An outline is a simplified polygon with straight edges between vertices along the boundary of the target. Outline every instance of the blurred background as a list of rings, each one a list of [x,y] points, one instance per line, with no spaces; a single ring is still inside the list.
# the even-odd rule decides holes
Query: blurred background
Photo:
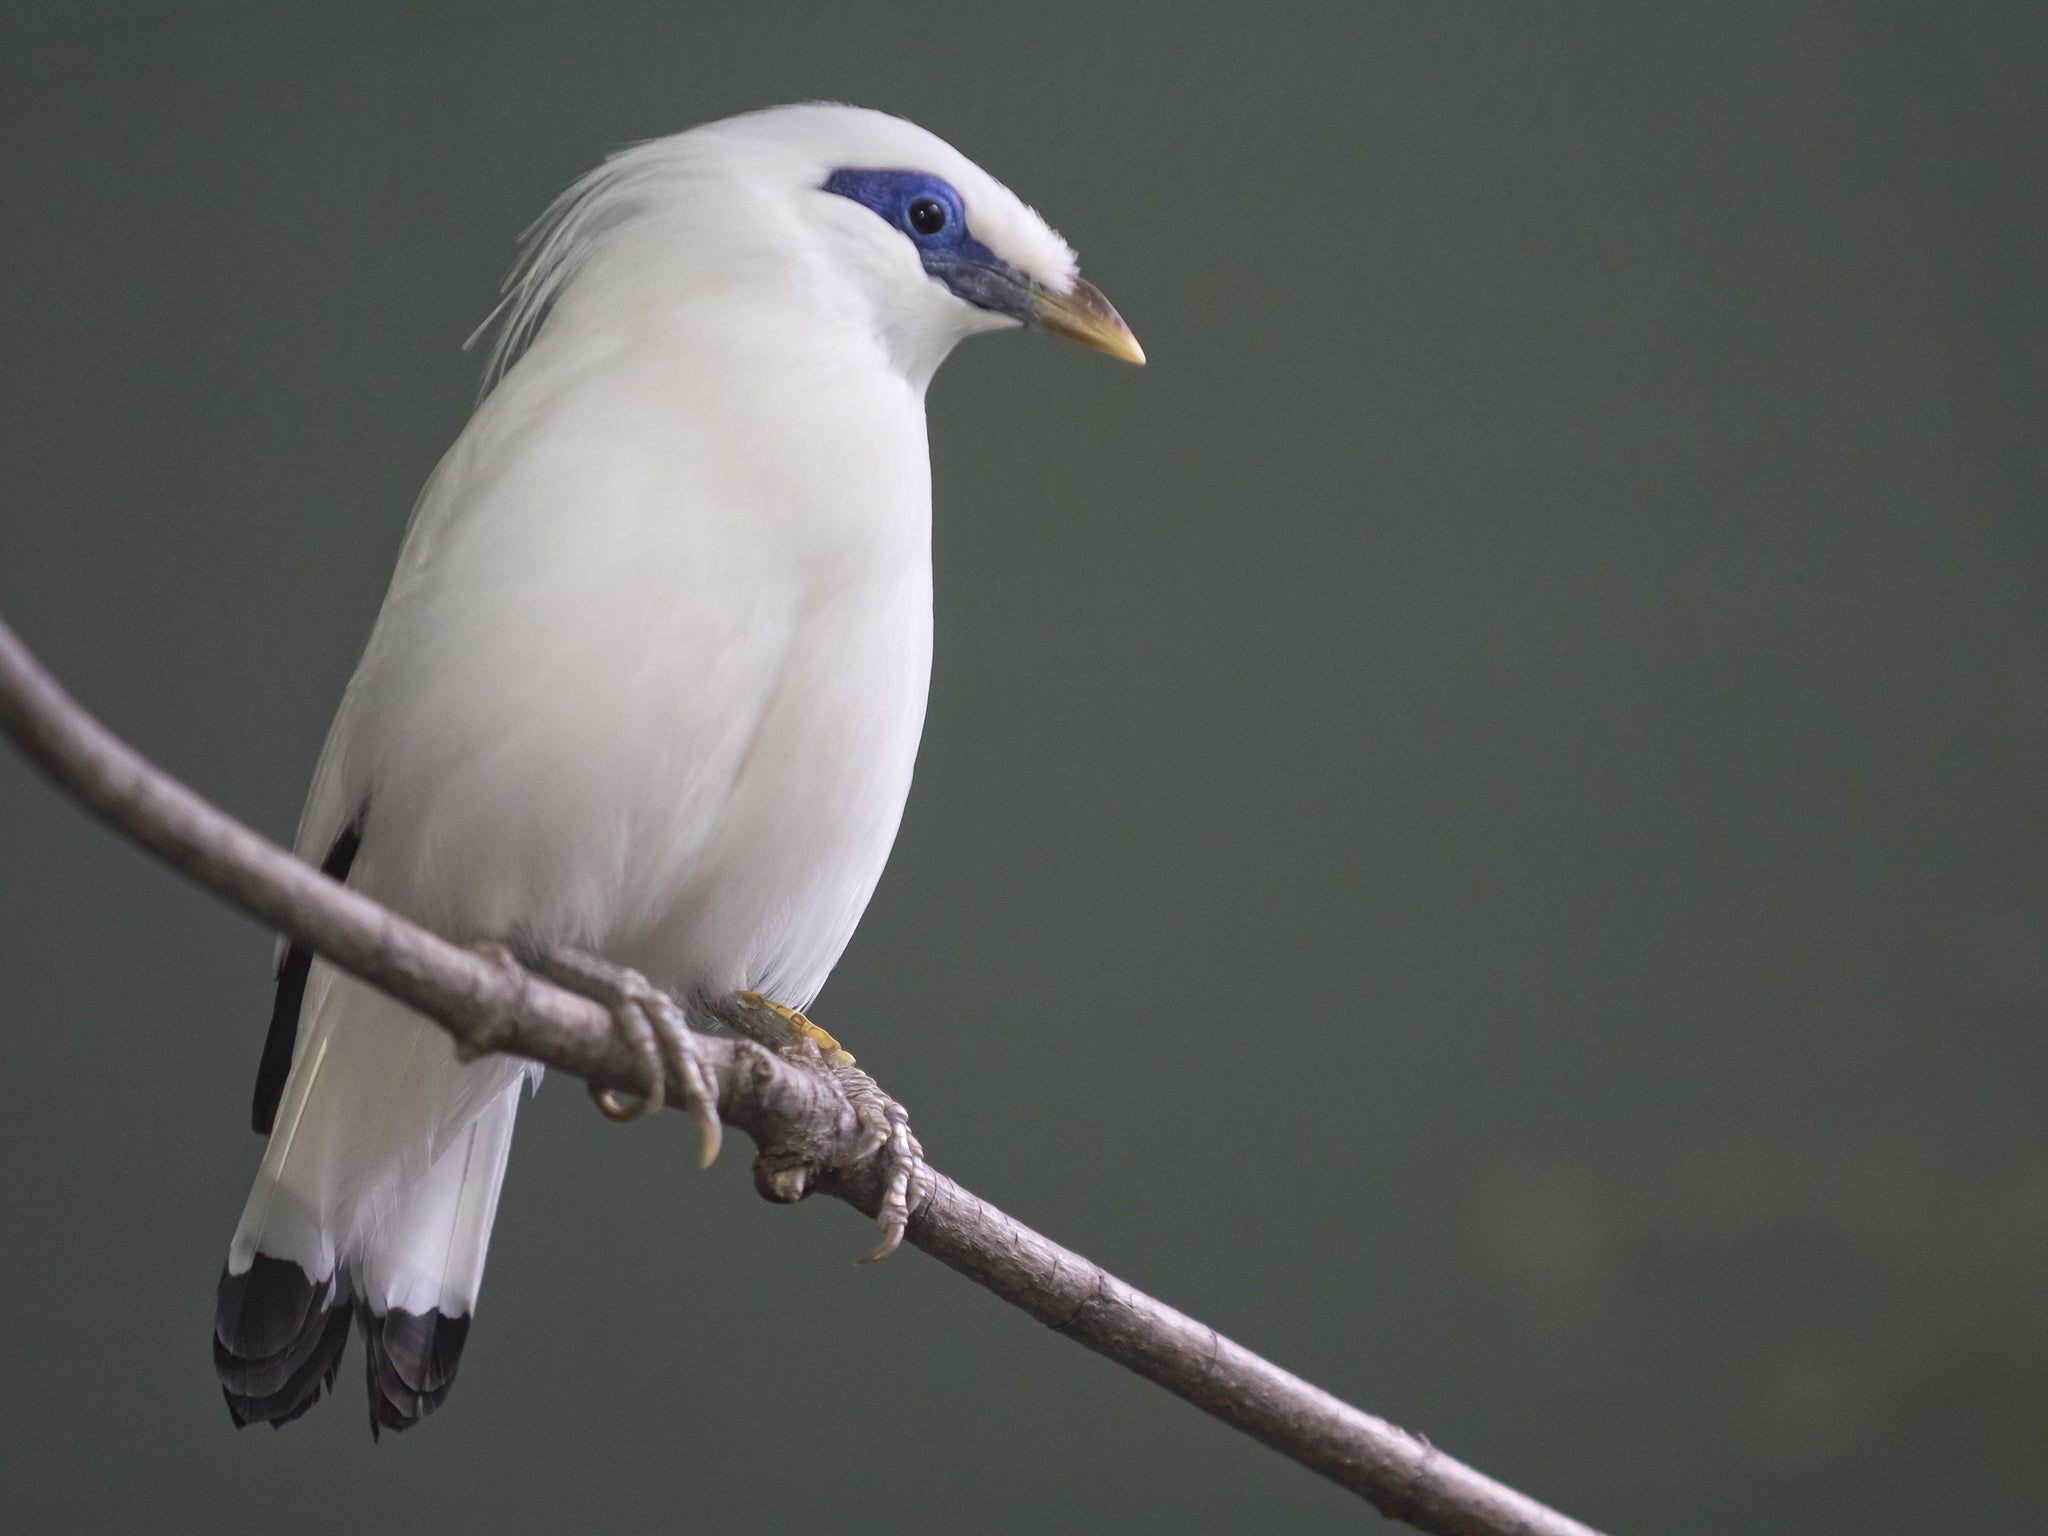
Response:
[[[756,105],[824,96],[900,111],[956,142],[1059,224],[1152,354],[1142,373],[1025,337],[971,343],[933,386],[939,656],[920,772],[894,864],[817,1012],[910,1108],[934,1160],[983,1195],[1315,1381],[1595,1524],[1631,1532],[2030,1532],[2048,1521],[2048,610],[2048,13],[2033,5],[1090,7],[9,2],[0,13],[0,612],[111,726],[221,804],[284,840],[420,484],[471,408],[481,360],[459,344],[489,309],[519,228],[610,148]],[[10,1530],[1320,1531],[1378,1524],[1347,1496],[1018,1316],[916,1253],[856,1271],[869,1232],[842,1206],[770,1209],[752,1194],[743,1146],[700,1175],[684,1120],[613,1130],[561,1082],[524,1112],[477,1327],[450,1407],[417,1433],[370,1445],[353,1344],[337,1398],[283,1434],[231,1431],[208,1360],[213,1285],[260,1149],[245,1116],[269,1004],[269,937],[117,843],[1,752],[0,1527]]]

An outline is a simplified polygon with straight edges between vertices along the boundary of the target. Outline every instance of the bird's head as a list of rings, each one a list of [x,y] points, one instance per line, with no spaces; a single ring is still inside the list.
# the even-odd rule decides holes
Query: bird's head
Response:
[[[738,306],[749,298],[871,332],[900,370],[921,388],[957,341],[977,332],[1019,326],[1038,329],[1131,362],[1144,362],[1142,348],[1107,298],[1077,274],[1073,252],[1036,212],[950,145],[911,123],[874,110],[812,103],[746,114],[622,151],[571,190],[543,222],[511,287],[499,363],[520,349],[552,300],[571,301],[579,272],[609,267],[617,287],[692,290]]]

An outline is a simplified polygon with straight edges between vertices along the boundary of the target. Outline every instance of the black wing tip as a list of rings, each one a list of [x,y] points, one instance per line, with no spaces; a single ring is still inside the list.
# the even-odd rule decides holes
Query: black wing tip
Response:
[[[384,1429],[403,1433],[442,1406],[452,1388],[470,1327],[469,1315],[447,1316],[436,1309],[421,1313],[395,1308],[381,1314],[365,1305],[358,1309],[358,1322],[364,1341],[371,1432],[374,1441]]]
[[[243,1274],[223,1272],[217,1291],[212,1357],[230,1416],[237,1429],[259,1422],[279,1427],[304,1415],[334,1382],[346,1341],[352,1301],[345,1278],[316,1280],[295,1262],[259,1254]]]
[[[270,1135],[292,1063],[300,1015],[312,959],[311,951],[295,945],[288,947],[278,970],[273,1012],[262,1053],[252,1100],[252,1127],[257,1135]],[[331,847],[322,864],[322,873],[345,884],[361,842],[362,816],[359,812]]]

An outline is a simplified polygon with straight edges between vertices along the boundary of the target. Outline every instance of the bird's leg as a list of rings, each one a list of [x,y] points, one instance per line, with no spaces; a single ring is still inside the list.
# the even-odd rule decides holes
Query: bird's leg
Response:
[[[742,991],[733,995],[738,1008],[736,1016],[726,1021],[755,1041],[777,1051],[786,1050],[804,1040],[812,1043],[827,1066],[833,1068],[851,1067],[856,1059],[844,1050],[836,1039],[801,1012],[771,1000],[756,991]]]
[[[879,1150],[886,1152],[884,1190],[876,1221],[883,1235],[876,1248],[857,1262],[869,1264],[892,1254],[901,1245],[911,1210],[922,1204],[929,1192],[930,1173],[904,1107],[885,1092],[828,1033],[799,1012],[750,991],[742,991],[711,1010],[718,1020],[758,1043],[794,1058],[816,1060],[840,1088],[854,1111],[862,1136],[843,1167],[863,1160]],[[804,1191],[801,1177],[777,1198],[796,1199]]]
[[[699,1128],[702,1141],[701,1163],[707,1167],[716,1157],[721,1141],[716,1084],[679,1003],[636,971],[617,966],[571,947],[523,950],[521,959],[544,978],[604,1006],[611,1015],[615,1030],[635,1051],[640,1069],[641,1097],[632,1101],[608,1089],[590,1088],[591,1095],[601,1112],[616,1123],[625,1123],[664,1106],[666,1080],[671,1071],[684,1088],[683,1106]]]

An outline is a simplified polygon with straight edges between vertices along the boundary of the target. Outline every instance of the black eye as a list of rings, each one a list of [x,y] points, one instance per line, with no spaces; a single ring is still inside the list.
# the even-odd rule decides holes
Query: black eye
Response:
[[[944,203],[934,198],[922,197],[910,202],[907,211],[907,218],[911,228],[916,234],[928,237],[938,234],[946,227],[949,217],[949,211]]]

